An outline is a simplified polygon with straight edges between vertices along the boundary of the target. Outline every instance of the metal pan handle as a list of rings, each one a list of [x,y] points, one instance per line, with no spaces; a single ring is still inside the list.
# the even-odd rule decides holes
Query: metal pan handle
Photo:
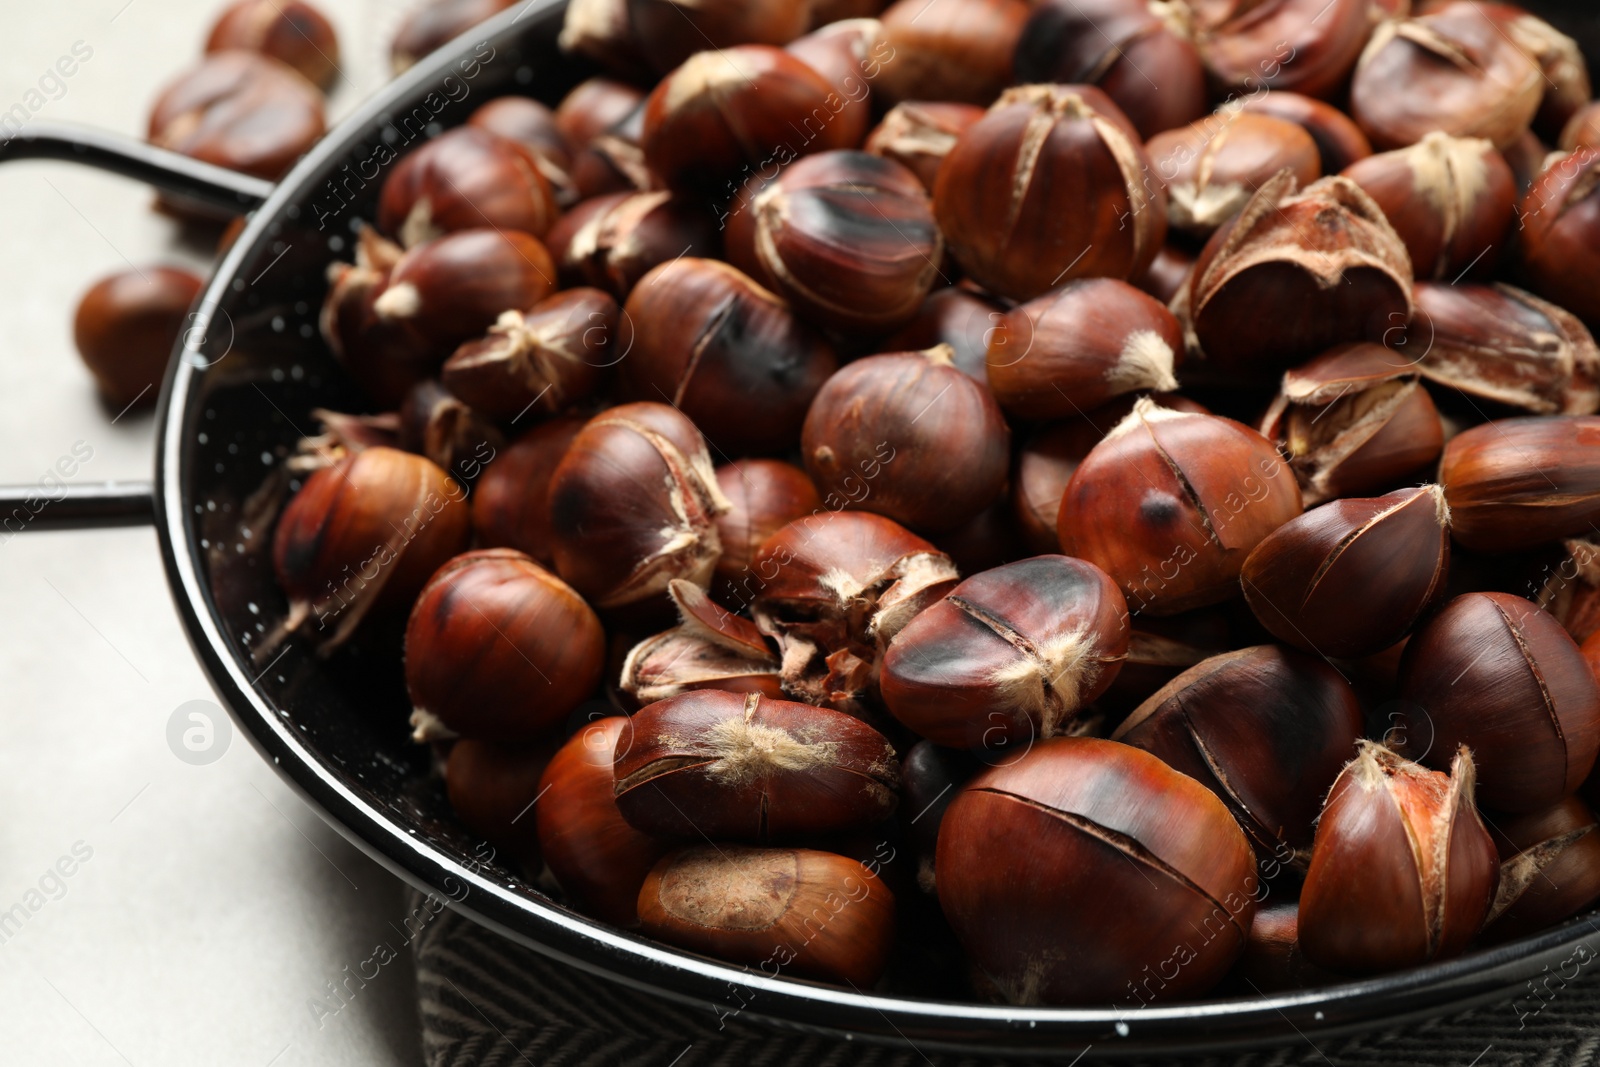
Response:
[[[188,200],[233,213],[245,213],[258,207],[273,192],[273,183],[198,160],[127,137],[95,129],[64,124],[40,123],[28,126],[0,146],[0,163],[22,160],[52,160],[79,163],[141,181],[179,199]],[[154,520],[153,485],[149,482],[108,482],[69,485],[48,496],[40,485],[0,486],[0,540],[29,529],[52,530],[150,525]]]

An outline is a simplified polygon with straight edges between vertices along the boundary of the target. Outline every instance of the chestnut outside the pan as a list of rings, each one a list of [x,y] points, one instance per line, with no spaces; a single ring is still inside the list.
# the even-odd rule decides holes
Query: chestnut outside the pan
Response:
[[[1513,995],[1513,987],[1568,960],[1587,938],[1591,955],[1600,949],[1588,917],[1490,950],[1392,975],[1289,995],[1131,1008],[1035,1009],[856,992],[787,978],[773,978],[672,949],[590,921],[540,893],[455,823],[440,784],[428,776],[428,750],[411,742],[395,634],[368,633],[327,662],[292,643],[258,658],[254,651],[286,609],[269,560],[273,496],[289,488],[282,464],[299,438],[317,429],[311,409],[362,410],[362,402],[322,342],[317,327],[328,261],[352,258],[357,223],[375,217],[378,189],[393,157],[455,124],[492,96],[517,91],[552,103],[590,71],[556,49],[563,5],[555,0],[535,0],[511,9],[422,61],[327,136],[267,199],[208,284],[164,392],[155,489],[156,520],[173,593],[197,654],[236,721],[266,758],[340,831],[400,876],[514,940],[630,988],[618,995],[662,998],[703,1008],[707,1024],[731,1010],[750,1020],[903,1044],[998,1054],[1074,1052],[1092,1044],[1098,1056],[1293,1040],[1449,1011]],[[1529,6],[1600,47],[1600,20],[1571,1]],[[174,188],[159,161],[137,165],[59,149],[32,153],[96,162]],[[77,503],[83,522],[138,520],[139,500]]]

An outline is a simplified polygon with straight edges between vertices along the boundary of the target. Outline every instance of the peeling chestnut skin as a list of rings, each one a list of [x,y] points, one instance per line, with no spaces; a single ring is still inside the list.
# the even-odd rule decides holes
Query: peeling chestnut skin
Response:
[[[1062,551],[1099,565],[1121,585],[1131,611],[1167,615],[1228,600],[1239,593],[1238,577],[1247,556],[1265,536],[1302,511],[1299,485],[1271,443],[1245,426],[1216,416],[1175,411],[1141,399],[1131,414],[1108,433],[1075,470],[1062,498],[1058,520]]]
[[[725,197],[758,169],[814,152],[852,147],[846,125],[830,121],[832,114],[844,106],[831,84],[808,65],[779,48],[753,44],[697,53],[665,77],[650,95],[645,108],[642,145],[646,163],[670,188]],[[830,96],[839,106],[829,106]]]
[[[295,69],[310,82],[326,90],[338,78],[339,45],[333,26],[317,8],[300,0],[238,0],[224,9],[215,22],[205,45],[208,54],[235,49],[258,52],[278,60]]]
[[[924,738],[947,747],[1000,749],[1066,733],[1075,717],[1102,694],[1114,680],[1128,649],[1129,630],[1125,599],[1110,577],[1090,563],[1057,555],[1044,555],[1004,565],[970,577],[910,621],[891,641],[881,663],[880,690],[886,706],[900,722]]]
[[[74,316],[74,344],[107,403],[119,411],[136,402],[142,408],[154,407],[167,364],[186,325],[189,309],[204,284],[198,276],[187,270],[163,266],[117,272],[100,279],[81,297]]]
[[[1009,460],[1009,429],[989,390],[953,366],[953,351],[944,345],[921,353],[891,353],[859,359],[836,372],[819,390],[806,417],[800,440],[806,469],[822,494],[847,496],[862,510],[879,513],[921,532],[945,532],[977,516],[1003,493]],[[866,482],[861,472],[880,463],[876,477]]]
[[[407,154],[384,180],[376,215],[379,228],[409,248],[446,233],[484,228],[521,231],[542,238],[560,213],[555,194],[531,149],[482,127],[468,125],[451,129]]]
[[[1476,552],[1506,553],[1589,532],[1592,524],[1600,520],[1600,416],[1558,416],[1498,420],[1464,431],[1446,444],[1438,473],[1452,513],[1452,535],[1460,546]]]
[[[1496,818],[1489,827],[1501,860],[1500,885],[1484,936],[1485,940],[1498,943],[1539,931],[1581,911],[1600,897],[1600,826],[1592,809],[1575,795],[1547,809],[1521,816]]]
[[[1208,92],[1201,57],[1189,35],[1150,7],[1147,0],[1045,0],[1035,3],[1020,36],[1015,56],[1016,78],[1019,83],[1095,84],[1121,108],[1145,140],[1199,119],[1207,112]]]
[[[432,576],[412,610],[405,636],[406,682],[415,710],[412,719],[418,741],[454,735],[506,743],[530,742],[549,736],[599,684],[605,655],[605,635],[598,618],[576,591],[524,554],[508,549],[485,549],[457,556]]]
[[[593,418],[574,438],[552,476],[548,491],[553,555],[559,574],[599,609],[618,608],[662,597],[671,578],[683,578],[705,588],[721,549],[714,520],[729,507],[717,486],[702,436],[686,416],[665,404],[639,403],[614,407]]]
[[[715,520],[723,550],[714,570],[721,583],[735,587],[750,575],[750,563],[764,542],[787,524],[822,510],[821,497],[804,471],[788,463],[767,459],[741,460],[718,467],[715,474],[719,487],[730,505],[729,510]]]
[[[838,365],[833,349],[823,337],[798,319],[783,300],[725,262],[684,257],[664,264],[646,275],[627,300],[623,319],[634,330],[634,347],[619,364],[619,393],[625,400],[671,403],[701,427],[723,458],[751,454],[774,454],[792,447],[812,398]]]
[[[1006,91],[983,119],[963,133],[939,170],[934,189],[935,214],[953,258],[975,281],[999,295],[1023,301],[1074,278],[1095,276],[1140,277],[1164,243],[1167,226],[1165,202],[1158,188],[1130,175],[1145,175],[1150,165],[1136,130],[1103,92],[1090,86],[1021,86]]]
[[[798,315],[821,328],[848,334],[881,334],[910,321],[939,277],[944,248],[929,198],[916,176],[895,162],[859,151],[835,151],[808,156],[791,164],[745,202],[733,205],[725,235],[729,261],[790,302]]]
[[[1600,149],[1582,148],[1551,161],[1533,182],[1520,207],[1519,275],[1529,289],[1584,319],[1593,328],[1600,328],[1600,254],[1597,250],[1600,220]]]
[[[721,242],[713,213],[694,200],[664,191],[610,194],[581,202],[554,224],[546,239],[565,286],[592,286],[606,291],[623,302],[638,283],[653,268],[679,257],[713,258],[720,253]]]
[[[1552,616],[1523,598],[1501,593],[1467,593],[1452,600],[1410,639],[1402,661],[1399,692],[1405,703],[1398,720],[1404,739],[1403,752],[1437,770],[1460,745],[1472,749],[1477,766],[1479,799],[1487,808],[1524,813],[1547,807],[1579,789],[1600,751],[1600,687],[1575,642]]]
[[[1404,637],[1443,592],[1449,563],[1449,510],[1439,485],[1392,492],[1376,499],[1339,499],[1295,517],[1266,537],[1247,558],[1241,577],[1245,599],[1260,622],[1280,640],[1307,652],[1343,659],[1356,659],[1383,651]]]
[[[919,0],[897,0],[880,15],[888,57],[873,84],[874,90],[892,105],[911,100],[950,101],[987,106],[1013,79],[1013,55],[1029,12],[1022,0],[944,0],[930,7]]]
[[[823,708],[746,693],[705,689],[655,702],[631,716],[613,767],[618,808],[632,826],[659,836],[759,843],[806,840],[869,826],[894,813],[900,773],[893,746],[881,734],[855,717]]]
[[[895,925],[895,897],[881,878],[858,860],[812,849],[701,845],[680,850],[660,860],[637,894],[642,932],[664,942],[734,963],[860,989],[871,989],[887,968]]]
[[[1012,418],[1036,420],[1076,418],[1126,393],[1177,389],[1174,366],[1184,349],[1181,325],[1166,307],[1126,282],[1108,277],[1075,280],[1010,310],[988,333],[987,381],[1000,407]]]
[[[1431,772],[1371,742],[1363,742],[1359,756],[1342,772],[1330,792],[1319,823],[1312,860],[1300,898],[1298,933],[1306,958],[1318,966],[1351,973],[1390,971],[1460,954],[1482,926],[1494,895],[1499,867],[1494,845],[1475,808],[1473,758],[1465,749],[1439,756],[1451,773]]]
[[[471,497],[472,524],[479,544],[485,548],[502,547],[520,550],[547,566],[554,566],[553,549],[547,491],[550,479],[569,445],[587,421],[577,417],[565,417],[543,422],[518,437],[485,466]]]
[[[409,392],[398,414],[400,446],[409,451],[424,455],[463,484],[470,486],[506,445],[504,437],[495,425],[436,381],[429,380],[420,383]]]
[[[251,52],[233,50],[207,55],[200,63],[169,83],[152,106],[147,135],[151,143],[212,164],[276,181],[325,133],[322,93],[296,70],[274,59]]]
[[[612,767],[619,740],[626,730],[628,719],[614,715],[583,726],[554,754],[541,779],[539,799],[530,815],[535,821],[541,853],[548,868],[581,912],[623,929],[638,926],[638,891],[654,864],[671,848],[671,844],[637,831],[623,819],[615,804]]]
[[[936,874],[939,902],[962,944],[1008,1002],[1018,1004],[1100,1004],[1177,1000],[1204,992],[1220,979],[1242,951],[1261,888],[1250,846],[1220,799],[1147,752],[1092,737],[1039,740],[1020,760],[983,770],[960,791],[944,814],[937,847]]]
[[[1355,751],[1364,726],[1361,702],[1342,674],[1321,659],[1267,644],[1215,656],[1182,673],[1145,701],[1112,735],[1113,739],[1149,752],[1212,791],[1229,809],[1265,864],[1304,867],[1313,841],[1313,828],[1325,794]]]
[[[1238,110],[1226,110],[1180,128],[1166,131],[1150,139],[1144,146],[1167,197],[1170,226],[1204,238],[1241,209],[1262,184],[1287,167],[1302,187],[1321,177],[1322,166],[1317,145],[1308,132],[1296,124],[1275,117]]]
[[[459,739],[452,744],[445,763],[444,778],[451,809],[467,829],[532,869],[541,865],[536,825],[528,810],[540,797],[540,781],[557,747],[551,740],[531,745],[502,745],[471,739]]]

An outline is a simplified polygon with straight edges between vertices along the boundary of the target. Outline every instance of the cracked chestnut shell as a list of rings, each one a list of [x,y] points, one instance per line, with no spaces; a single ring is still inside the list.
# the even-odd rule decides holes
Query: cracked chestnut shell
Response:
[[[874,870],[855,859],[810,849],[701,845],[680,850],[660,860],[638,893],[638,911],[643,932],[661,941],[775,975],[790,975],[863,989],[872,988],[886,969],[894,940],[895,896]]]
[[[1163,131],[1181,127],[1202,117],[1208,109],[1205,69],[1187,27],[1186,13],[1176,5],[1155,4],[1144,0],[1043,0],[1035,4],[1018,40],[1015,62],[1018,83],[1093,84],[1108,94],[1146,140]]]
[[[1013,59],[1020,33],[1030,11],[1022,0],[944,0],[930,7],[919,0],[898,0],[880,15],[888,55],[873,83],[874,92],[893,105],[910,100],[952,101],[988,106],[1014,79]]]
[[[238,0],[224,9],[214,23],[205,45],[207,54],[236,49],[260,53],[282,62],[295,69],[309,81],[325,90],[332,86],[338,76],[339,46],[334,27],[317,8],[300,0]]]
[[[612,765],[629,720],[618,715],[584,725],[557,750],[541,777],[539,798],[527,817],[534,818],[540,850],[550,872],[580,911],[617,927],[637,927],[639,890],[655,863],[671,848],[670,844],[633,829],[616,808]]]
[[[1062,497],[1057,523],[1063,552],[1095,563],[1118,581],[1132,611],[1168,615],[1230,599],[1239,593],[1238,578],[1246,557],[1268,534],[1302,511],[1301,493],[1294,477],[1272,444],[1249,428],[1218,416],[1175,411],[1144,398],[1079,464]]]
[[[903,325],[915,315],[940,274],[944,248],[929,197],[914,174],[894,162],[858,150],[813,154],[788,166],[747,201],[734,206],[725,234],[729,261],[787,300],[801,317],[821,328],[848,334],[881,334]]]
[[[633,715],[613,767],[618,808],[633,827],[659,836],[739,840],[754,843],[804,839],[868,827],[891,815],[897,803],[899,769],[893,746],[881,734],[855,717],[824,708],[747,693],[702,689],[657,701]]]
[[[822,511],[822,499],[805,471],[779,460],[757,459],[733,462],[716,468],[716,479],[731,507],[716,520],[723,551],[715,567],[719,589],[733,591],[732,602],[746,605],[753,594],[754,576],[749,566],[762,544],[786,524]]]
[[[548,567],[554,564],[547,488],[552,475],[571,442],[588,420],[570,416],[544,422],[527,431],[498,453],[494,461],[486,464],[474,488],[471,500],[473,530],[482,547],[508,547],[524,552]]]
[[[1372,742],[1363,742],[1359,755],[1342,771],[1330,792],[1319,823],[1310,866],[1300,899],[1297,933],[1305,956],[1314,964],[1339,971],[1365,973],[1394,970],[1460,954],[1482,926],[1493,898],[1499,870],[1494,845],[1474,806],[1474,757],[1464,749],[1447,754],[1449,774],[1427,770]]]
[[[1478,279],[1492,276],[1509,234],[1517,193],[1515,176],[1492,142],[1476,138],[1456,138],[1435,130],[1410,147],[1367,157],[1342,172],[1373,198],[1405,244],[1417,278],[1459,282],[1463,276]]]
[[[1192,0],[1194,33],[1200,52],[1214,83],[1235,96],[1284,89],[1323,99],[1338,94],[1359,57],[1371,30],[1368,0]]]
[[[685,415],[664,404],[640,403],[614,407],[595,417],[574,437],[551,478],[547,493],[550,512],[552,554],[559,574],[599,609],[618,608],[661,597],[672,578],[683,578],[703,588],[708,584],[721,547],[714,520],[729,507],[717,486],[703,437]]]
[[[1164,305],[1126,282],[1111,277],[1075,280],[1008,311],[988,332],[987,381],[1000,407],[1011,417],[1034,420],[1075,418],[1126,393],[1177,389],[1174,366],[1183,350],[1182,326]]]
[[[1250,845],[1223,803],[1205,787],[1137,748],[1093,738],[1057,738],[1039,741],[1017,761],[983,770],[963,787],[944,814],[939,833],[935,867],[939,903],[965,949],[1008,1002],[1018,1004],[1079,1004],[1179,999],[1204,993],[1221,978],[1242,951],[1261,889]]]
[[[1353,753],[1364,726],[1361,704],[1345,677],[1322,659],[1269,644],[1213,656],[1179,675],[1132,712],[1111,738],[1151,753],[1212,791],[1228,808],[1261,858],[1304,868],[1323,797]]]
[[[1058,555],[1044,555],[1000,566],[966,579],[911,620],[890,642],[881,662],[880,691],[887,708],[901,723],[928,740],[954,748],[1000,749],[1067,732],[1073,720],[1111,685],[1127,652],[1129,630],[1125,599],[1110,577],[1090,563]]]
[[[621,668],[617,687],[644,706],[688,691],[713,689],[736,693],[759,693],[774,698],[783,698],[777,655],[755,624],[715,602],[699,587],[681,579],[673,579],[667,589],[680,618],[677,626],[642,640],[628,651]]]
[[[1541,811],[1509,818],[1498,817],[1490,827],[1501,861],[1499,886],[1485,931],[1486,941],[1501,942],[1542,930],[1581,911],[1600,897],[1600,829],[1594,812],[1575,795]]]
[[[935,214],[953,258],[978,283],[998,295],[1024,301],[1073,278],[1100,276],[1130,278],[1142,276],[1162,246],[1168,228],[1163,194],[1145,179],[1150,165],[1136,130],[1102,91],[1089,86],[1032,85],[1008,89],[982,119],[964,132],[941,165],[934,189]]]
[[[683,257],[657,267],[636,286],[625,305],[624,318],[634,329],[634,348],[619,365],[620,395],[627,400],[670,402],[696,423],[723,455],[780,453],[792,448],[812,399],[838,365],[833,348],[819,333],[797,318],[786,302],[734,267],[719,261]]]
[[[1236,109],[1223,110],[1183,127],[1154,135],[1144,146],[1166,196],[1170,226],[1204,238],[1238,212],[1261,186],[1284,169],[1290,170],[1302,187],[1322,176],[1322,166],[1316,142],[1304,128],[1286,120]]]
[[[514,422],[531,411],[553,415],[589,398],[599,390],[608,369],[632,346],[631,323],[620,320],[619,304],[609,294],[593,288],[572,288],[543,299],[524,312],[512,309],[501,314],[486,336],[463,344],[444,364],[440,371],[443,384],[475,409],[494,418]]]
[[[1009,459],[1009,429],[989,390],[953,365],[953,351],[945,345],[920,353],[889,353],[856,360],[833,374],[816,394],[802,428],[801,449],[807,472],[824,498],[839,498],[923,532],[946,532],[972,519],[999,498],[1004,489]]]
[[[1600,687],[1576,644],[1554,618],[1525,599],[1502,593],[1468,593],[1451,600],[1412,637],[1401,660],[1400,695],[1405,702],[1397,720],[1406,741],[1401,752],[1439,769],[1459,745],[1469,747],[1476,756],[1479,800],[1488,808],[1524,813],[1546,807],[1577,790],[1589,773],[1600,747]]]
[[[400,447],[424,455],[463,484],[469,487],[506,446],[505,438],[494,424],[436,381],[430,380],[419,383],[409,392],[398,414]]]
[[[1267,536],[1248,557],[1241,576],[1245,599],[1258,620],[1279,640],[1307,652],[1342,659],[1358,659],[1387,649],[1406,635],[1443,591],[1449,563],[1449,511],[1439,485],[1401,490],[1373,499],[1348,498],[1333,501],[1292,519]]]
[[[1504,419],[1477,426],[1454,437],[1444,449],[1438,474],[1452,512],[1452,535],[1461,546],[1476,552],[1507,553],[1587,533],[1600,518],[1600,417],[1587,415]]]
[[[925,189],[931,194],[939,168],[961,134],[985,115],[985,109],[976,105],[942,101],[907,101],[894,106],[868,135],[863,147],[865,151],[899,163],[915,174]]]
[[[512,549],[484,549],[460,555],[438,570],[424,587],[412,609],[405,636],[406,683],[414,708],[415,740],[428,741],[455,735],[500,742],[529,742],[550,735],[599,684],[605,653],[605,637],[599,619],[574,589],[527,556]]]
[[[541,864],[535,819],[527,816],[532,805],[540,799],[540,781],[557,747],[553,740],[527,745],[504,745],[470,739],[459,739],[451,744],[444,768],[445,787],[452,811],[466,828],[497,849],[507,851],[526,867],[537,869]]]
[[[406,155],[384,181],[378,204],[377,226],[409,249],[446,233],[485,228],[520,231],[542,238],[560,213],[555,194],[531,149],[487,129],[471,125],[452,128]]]
[[[1187,289],[1179,294],[1179,314],[1210,367],[1229,379],[1248,379],[1275,373],[1343,343],[1382,340],[1388,332],[1409,322],[1412,314],[1412,266],[1405,246],[1376,203],[1354,183],[1343,177],[1324,178],[1297,192],[1293,174],[1281,173],[1265,183],[1240,212],[1214,234],[1194,267]]]
[[[664,191],[610,194],[583,201],[560,219],[546,236],[564,284],[591,286],[607,291],[620,301],[625,300],[640,280],[655,267],[681,256],[710,259],[720,250],[720,238],[711,212],[694,200]]]
[[[327,269],[329,289],[319,316],[320,332],[343,367],[378,407],[391,410],[398,407],[411,387],[433,376],[439,359],[437,351],[402,320],[379,318],[373,306],[386,289],[392,268],[404,253],[398,246],[380,236],[372,226],[362,226],[356,239],[355,263],[333,262]]]

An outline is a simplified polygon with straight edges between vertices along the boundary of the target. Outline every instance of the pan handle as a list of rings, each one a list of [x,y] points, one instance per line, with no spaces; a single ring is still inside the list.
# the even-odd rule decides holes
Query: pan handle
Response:
[[[127,137],[87,127],[55,123],[35,123],[0,144],[0,163],[36,159],[76,162],[147,183],[168,194],[233,213],[244,213],[255,209],[273,192],[273,183],[204,162]],[[49,487],[42,485],[0,486],[0,543],[27,529],[58,530],[148,525],[155,522],[153,488],[149,482],[108,482]]]
[[[55,123],[33,123],[0,145],[0,163],[18,160],[39,159],[76,162],[139,180],[174,196],[192,200],[233,213],[245,213],[258,207],[273,191],[273,183],[201,161],[124,136],[86,127]]]

